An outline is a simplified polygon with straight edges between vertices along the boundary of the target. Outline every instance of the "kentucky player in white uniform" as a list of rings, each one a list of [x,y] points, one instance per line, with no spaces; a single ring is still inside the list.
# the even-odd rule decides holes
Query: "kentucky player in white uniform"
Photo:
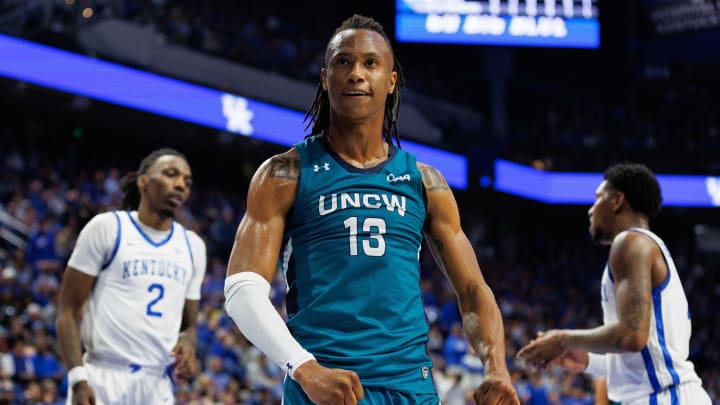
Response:
[[[643,165],[626,163],[610,167],[605,173],[605,178],[596,191],[596,201],[589,211],[591,236],[596,243],[611,245],[609,258],[602,277],[602,304],[604,316],[603,326],[587,330],[556,330],[543,333],[517,354],[533,365],[543,367],[556,365],[578,372],[584,371],[607,380],[607,392],[610,400],[626,404],[710,405],[711,401],[688,358],[691,324],[687,300],[676,268],[667,248],[661,239],[649,230],[649,222],[659,211],[662,200],[659,185],[651,171]]]
[[[167,372],[169,366],[174,364],[175,378],[189,378],[197,369],[195,356],[196,334],[195,330],[200,292],[206,261],[205,243],[195,234],[173,220],[174,212],[188,198],[191,180],[190,168],[182,155],[172,149],[162,149],[152,153],[141,163],[137,174],[129,176],[123,184],[125,194],[124,207],[138,211],[116,211],[99,214],[90,221],[81,232],[67,268],[62,284],[57,322],[58,338],[61,353],[70,371],[68,404],[174,404],[171,380]]]
[[[653,240],[660,249],[667,268],[666,279],[652,291],[652,309],[649,341],[641,352],[621,353],[610,353],[598,359],[604,363],[605,372],[599,369],[596,376],[608,378],[608,393],[610,398],[628,398],[620,401],[632,403],[632,398],[646,399],[650,396],[658,395],[657,403],[679,403],[679,392],[686,386],[681,383],[693,383],[700,384],[700,380],[694,370],[693,364],[687,360],[691,330],[691,323],[687,300],[683,288],[673,261],[666,246],[658,236],[646,229],[640,228],[631,228],[627,232],[638,232]],[[606,266],[602,279],[602,303],[605,325],[618,322],[614,284],[612,272]],[[694,404],[702,402],[690,401]]]

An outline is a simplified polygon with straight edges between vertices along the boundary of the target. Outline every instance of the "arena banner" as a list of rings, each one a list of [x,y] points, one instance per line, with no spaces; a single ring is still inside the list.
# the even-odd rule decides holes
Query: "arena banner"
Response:
[[[495,161],[493,186],[496,190],[526,198],[550,204],[566,204],[589,205],[593,204],[595,199],[595,191],[603,179],[603,173],[563,172],[551,172],[538,170],[521,164],[499,159]],[[657,178],[660,184],[663,197],[663,206],[690,207],[720,207],[720,177],[692,175],[657,174]]]
[[[0,34],[0,75],[13,79],[113,104],[122,106],[273,143],[290,146],[303,139],[304,127],[304,113],[252,99],[114,63],[66,51],[17,38]],[[418,160],[440,169],[451,187],[459,189],[467,189],[467,159],[461,155],[403,139],[402,148],[417,155]]]
[[[458,0],[396,0],[396,24],[395,35],[397,40],[403,42],[514,46],[577,48],[598,48],[600,44],[600,26],[598,12],[598,0]]]

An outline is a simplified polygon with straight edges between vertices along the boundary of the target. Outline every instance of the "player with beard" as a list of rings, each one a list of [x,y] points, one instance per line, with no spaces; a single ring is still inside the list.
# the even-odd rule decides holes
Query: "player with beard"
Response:
[[[691,362],[687,361],[691,331],[691,322],[688,304],[679,275],[668,249],[662,240],[649,229],[649,222],[660,210],[662,198],[659,185],[653,173],[644,165],[627,163],[613,166],[606,170],[603,180],[596,191],[595,202],[588,212],[590,220],[590,233],[595,244],[610,245],[609,258],[602,276],[601,293],[604,318],[603,325],[593,329],[575,330],[554,330],[543,333],[520,351],[517,355],[534,366],[545,367],[555,365],[577,372],[587,372],[597,377],[607,378],[607,392],[610,400],[631,405],[650,404],[707,405],[711,403]]]
[[[67,266],[61,286],[56,324],[60,352],[68,369],[68,404],[168,404],[175,403],[168,368],[174,365],[173,378],[186,379],[193,375],[198,369],[195,355],[198,306],[206,262],[205,245],[198,235],[174,221],[175,212],[188,198],[192,181],[191,169],[184,156],[174,149],[159,149],[142,160],[137,171],[125,177],[122,184],[124,211],[112,211],[99,214],[90,220],[81,232]]]

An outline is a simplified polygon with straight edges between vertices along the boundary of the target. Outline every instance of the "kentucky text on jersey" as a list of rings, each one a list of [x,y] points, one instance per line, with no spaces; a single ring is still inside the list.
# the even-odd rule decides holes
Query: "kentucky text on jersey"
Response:
[[[122,262],[123,271],[122,278],[125,279],[132,277],[145,276],[157,276],[173,280],[178,282],[184,285],[188,272],[186,268],[171,260],[145,259],[127,260]]]
[[[339,209],[343,210],[351,208],[358,208],[379,209],[384,208],[393,213],[397,207],[397,213],[401,216],[405,216],[406,210],[406,197],[402,196],[383,194],[344,193],[338,194],[334,193],[329,196],[321,195],[318,201],[319,214],[322,216],[332,213]]]

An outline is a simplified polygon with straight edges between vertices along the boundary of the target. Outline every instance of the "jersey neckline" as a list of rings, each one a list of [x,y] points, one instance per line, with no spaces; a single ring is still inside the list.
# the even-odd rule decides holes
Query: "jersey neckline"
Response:
[[[387,159],[373,167],[367,168],[361,168],[351,165],[346,161],[335,151],[328,145],[326,135],[317,135],[319,141],[321,145],[325,150],[335,161],[349,172],[360,173],[380,173],[392,161],[396,154],[397,150],[394,144],[388,143],[389,146]]]
[[[127,215],[131,222],[138,231],[148,243],[155,247],[160,247],[167,243],[172,237],[174,230],[175,221],[171,221],[171,226],[169,231],[165,238],[157,242],[153,241],[150,237],[142,228],[138,222],[132,216],[130,211],[126,211]]]

